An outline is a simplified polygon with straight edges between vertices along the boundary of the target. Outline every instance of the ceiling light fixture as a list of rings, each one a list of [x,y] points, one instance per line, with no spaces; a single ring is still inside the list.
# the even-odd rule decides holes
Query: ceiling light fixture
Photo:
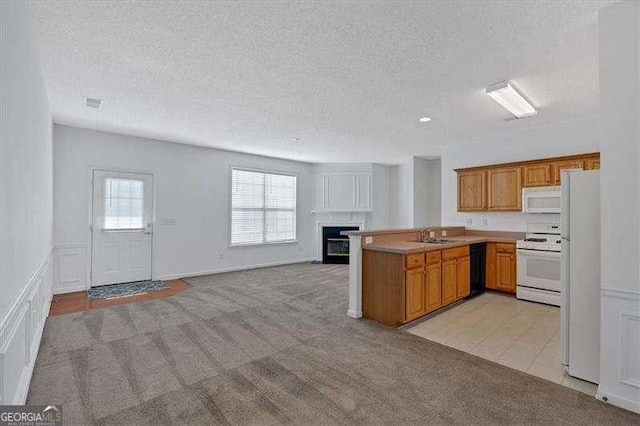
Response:
[[[486,94],[490,96],[498,103],[518,118],[523,118],[536,115],[537,111],[531,103],[505,80],[486,87]]]
[[[85,106],[96,109],[100,107],[101,105],[101,101],[100,99],[85,97]]]
[[[425,123],[431,121],[431,118],[429,117],[422,117],[418,120],[421,122]]]

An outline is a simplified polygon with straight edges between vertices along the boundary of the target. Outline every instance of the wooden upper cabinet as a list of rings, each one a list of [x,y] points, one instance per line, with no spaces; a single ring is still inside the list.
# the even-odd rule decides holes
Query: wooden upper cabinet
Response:
[[[491,211],[521,211],[522,167],[497,168],[491,169],[487,171],[488,191],[487,190],[488,198],[487,209]]]
[[[558,186],[561,182],[561,174],[562,170],[578,169],[585,170],[585,160],[570,160],[568,161],[561,161],[553,163],[554,184]]]
[[[600,168],[600,159],[598,156],[597,158],[593,158],[587,159],[587,163],[586,166],[587,170],[599,170]]]
[[[539,163],[535,164],[529,164],[523,166],[523,187],[532,187],[547,186],[552,183],[552,171],[551,164],[547,163]]]
[[[474,171],[458,172],[458,211],[473,211],[486,210],[487,207],[486,202],[486,171],[482,170],[478,171]]]
[[[425,273],[424,268],[418,268],[406,272],[405,277],[405,321],[410,321],[419,317],[426,313],[426,292]]]

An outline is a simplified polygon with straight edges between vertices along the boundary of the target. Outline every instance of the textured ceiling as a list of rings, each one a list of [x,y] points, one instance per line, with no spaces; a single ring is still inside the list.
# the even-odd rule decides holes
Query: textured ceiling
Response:
[[[597,11],[611,1],[463,2],[222,2],[176,1],[102,2],[46,0],[33,2],[54,122],[180,142],[312,162],[374,161],[390,164],[411,155],[438,155],[444,145],[467,139],[519,131],[597,114],[598,101],[597,64]],[[521,120],[505,121],[510,115],[483,92],[484,87],[507,77],[539,107],[539,116]],[[83,96],[103,98],[103,106],[96,110],[83,106]],[[426,115],[434,118],[429,124],[419,123],[417,119]]]

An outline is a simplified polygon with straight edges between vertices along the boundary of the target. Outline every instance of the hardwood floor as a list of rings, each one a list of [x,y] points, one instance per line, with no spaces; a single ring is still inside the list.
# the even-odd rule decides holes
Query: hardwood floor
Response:
[[[170,297],[190,288],[191,285],[180,279],[164,281],[171,288],[126,296],[113,298],[92,300],[88,299],[86,291],[81,291],[56,295],[53,296],[49,315],[54,316],[86,311],[94,309],[106,308],[118,305],[156,299]]]

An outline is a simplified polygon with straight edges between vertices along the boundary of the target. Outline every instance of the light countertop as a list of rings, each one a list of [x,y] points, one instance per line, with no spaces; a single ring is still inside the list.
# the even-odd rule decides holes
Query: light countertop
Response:
[[[443,238],[452,242],[440,243],[426,243],[415,241],[384,242],[369,244],[363,244],[362,249],[369,250],[403,254],[446,249],[477,243],[489,242],[514,244],[517,240],[523,236],[518,233],[512,233],[515,235],[507,235],[503,232],[497,232],[493,236],[489,231],[480,235],[468,235],[445,237]]]

